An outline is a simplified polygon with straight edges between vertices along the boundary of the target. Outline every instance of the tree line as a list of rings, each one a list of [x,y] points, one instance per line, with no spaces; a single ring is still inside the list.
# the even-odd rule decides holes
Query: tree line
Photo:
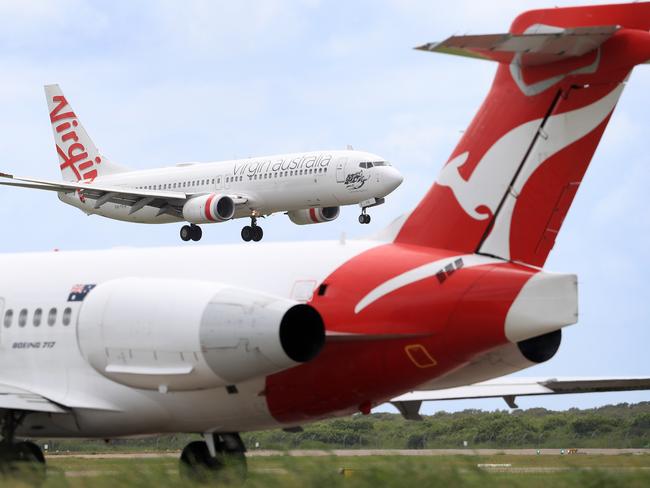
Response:
[[[523,410],[484,411],[471,409],[452,413],[442,411],[424,416],[422,421],[407,421],[398,414],[378,413],[326,420],[303,426],[301,432],[287,432],[281,429],[242,434],[248,450],[263,449],[418,449],[455,448],[551,448],[576,447],[650,448],[650,401],[634,404],[623,403],[591,409],[572,409],[564,411],[555,411],[538,408]],[[54,451],[159,450],[179,450],[196,435],[181,434],[177,435],[165,435],[133,440],[114,440],[109,442],[69,440],[49,442],[48,449]]]

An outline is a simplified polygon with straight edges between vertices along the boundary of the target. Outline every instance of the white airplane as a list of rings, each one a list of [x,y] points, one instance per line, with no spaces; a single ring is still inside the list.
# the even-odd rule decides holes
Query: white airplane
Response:
[[[368,224],[371,219],[367,209],[384,203],[385,197],[401,184],[403,177],[389,162],[374,154],[354,150],[294,153],[209,163],[181,163],[173,167],[134,171],[112,162],[100,153],[57,85],[47,85],[45,91],[60,167],[64,181],[49,181],[0,173],[0,184],[45,190],[57,192],[60,200],[85,212],[121,221],[150,224],[189,222],[180,229],[181,240],[199,241],[203,232],[197,224],[217,223],[239,218],[251,218],[251,225],[243,228],[241,234],[243,241],[261,241],[264,232],[257,222],[258,218],[285,211],[293,223],[301,225],[329,222],[338,218],[340,206],[358,205],[362,208],[359,223]]]
[[[499,63],[495,82],[484,104],[428,193],[414,210],[371,240],[261,244],[257,253],[241,245],[10,254],[0,255],[0,461],[45,462],[40,448],[26,438],[111,438],[177,432],[202,433],[205,441],[190,442],[181,455],[182,472],[191,476],[245,472],[245,449],[238,432],[275,428],[298,429],[303,423],[359,412],[366,414],[375,406],[391,401],[407,418],[418,419],[421,402],[448,399],[502,397],[514,409],[517,396],[650,389],[650,377],[511,379],[500,377],[552,359],[560,346],[563,328],[578,321],[577,276],[542,270],[558,232],[633,67],[650,60],[650,2],[593,7],[557,8],[521,14],[508,34],[453,37],[421,49],[491,59]],[[626,333],[616,326],[611,334]]]

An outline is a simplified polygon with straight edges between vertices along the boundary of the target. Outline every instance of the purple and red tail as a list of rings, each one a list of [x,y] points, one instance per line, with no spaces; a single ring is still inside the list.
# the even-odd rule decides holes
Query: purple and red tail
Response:
[[[492,60],[499,63],[494,83],[482,106],[429,192],[405,222],[395,242],[449,249],[465,253],[476,252],[539,266],[544,264],[632,69],[650,58],[650,3],[629,4],[538,10],[524,13],[514,21],[508,34],[452,37],[441,43],[424,45],[420,49]]]

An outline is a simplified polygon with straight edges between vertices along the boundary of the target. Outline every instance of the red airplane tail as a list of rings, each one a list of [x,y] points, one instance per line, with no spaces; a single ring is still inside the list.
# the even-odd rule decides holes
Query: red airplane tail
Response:
[[[538,266],[544,264],[633,66],[650,61],[650,3],[629,4],[538,10],[522,14],[513,22],[509,34],[452,37],[441,43],[427,44],[417,49],[488,59],[499,63],[493,86],[482,106],[431,189],[406,221],[397,235],[396,242],[454,250],[463,253],[480,253]]]

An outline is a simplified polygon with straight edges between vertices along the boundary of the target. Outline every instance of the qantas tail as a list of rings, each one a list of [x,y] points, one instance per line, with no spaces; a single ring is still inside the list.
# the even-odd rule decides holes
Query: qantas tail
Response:
[[[109,161],[105,156],[101,155],[69,104],[58,85],[46,85],[45,90],[49,115],[52,126],[60,167],[64,181],[91,181],[100,176],[127,171],[129,170]]]
[[[650,60],[650,2],[614,5],[538,10],[524,13],[515,20],[508,34],[452,37],[443,42],[424,45],[417,49],[486,59],[499,63],[493,86],[482,106],[431,189],[403,225],[395,242],[451,249],[461,252],[475,252],[539,266],[544,264],[632,69]]]

